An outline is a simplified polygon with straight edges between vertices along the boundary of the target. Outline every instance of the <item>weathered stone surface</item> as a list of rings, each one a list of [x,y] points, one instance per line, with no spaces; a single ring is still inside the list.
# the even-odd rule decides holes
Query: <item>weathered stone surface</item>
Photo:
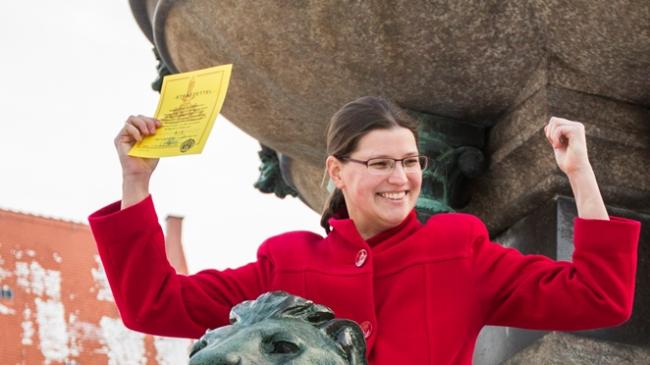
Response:
[[[539,17],[527,2],[475,1],[432,2],[428,1],[368,2],[317,1],[313,2],[268,2],[254,7],[231,1],[194,0],[175,3],[166,14],[159,10],[155,16],[163,28],[156,39],[156,45],[165,51],[169,65],[179,70],[186,70],[210,64],[232,62],[239,66],[233,76],[232,91],[240,86],[251,92],[241,101],[272,97],[270,109],[281,110],[287,106],[289,113],[285,117],[298,116],[301,110],[327,118],[332,113],[322,114],[360,95],[369,94],[388,94],[413,109],[465,119],[469,116],[495,115],[507,107],[544,54]],[[243,102],[233,102],[223,112],[237,123],[244,120],[229,112],[245,112],[235,108]],[[249,79],[260,82],[245,84]]]
[[[626,365],[650,364],[650,348],[627,345],[611,342],[583,338],[567,334],[553,332],[547,335],[529,347],[502,364],[507,365],[527,365],[531,364],[560,365],[572,364],[579,365],[607,364]]]
[[[154,43],[153,35],[152,22],[155,12],[156,5],[158,4],[159,0],[129,0],[129,3],[138,25],[150,42]]]
[[[569,89],[646,106],[650,106],[650,20],[650,3],[642,0],[609,2],[544,0],[516,1],[497,1],[297,2],[267,2],[253,5],[234,1],[193,0],[187,1],[132,0],[131,4],[139,24],[154,42],[171,69],[184,71],[225,63],[234,63],[233,77],[223,112],[232,122],[264,144],[306,166],[323,166],[325,127],[331,115],[343,104],[361,95],[384,94],[411,110],[492,126],[508,118],[521,119],[520,132],[502,127],[490,133],[492,158],[498,161],[534,133],[541,139],[541,127],[554,108],[553,96],[546,91]],[[527,195],[541,194],[547,199],[549,188],[564,184],[561,177],[549,175],[548,157],[530,167],[542,167],[546,173],[531,180],[540,184]],[[310,207],[321,207],[321,189],[305,191],[298,189]],[[579,102],[578,97],[566,113],[582,119],[594,109]],[[637,201],[648,189],[625,192],[619,199]],[[611,120],[590,132],[594,135],[607,126],[628,124],[620,119]],[[530,98],[540,100],[536,110],[521,108]],[[505,227],[510,219],[497,219],[490,228]],[[498,189],[492,189],[486,199],[502,199]],[[506,176],[495,172],[486,181],[492,182]],[[481,215],[481,202],[470,208]],[[518,199],[525,206],[533,206],[532,201]],[[638,145],[647,142],[632,134]],[[625,147],[625,136],[616,140]],[[514,188],[507,183],[497,182],[505,188]],[[522,192],[515,188],[511,195],[516,196]],[[541,156],[529,154],[528,161]],[[530,189],[529,184],[520,184],[520,188]],[[305,176],[302,170],[291,174]]]
[[[489,133],[486,150],[491,162],[488,171],[472,185],[472,202],[462,210],[476,214],[483,218],[492,233],[500,232],[556,194],[572,195],[567,178],[556,166],[552,149],[545,138],[543,127],[552,115],[580,121],[585,125],[590,159],[606,203],[635,210],[650,212],[650,174],[645,167],[650,165],[650,110],[630,104],[565,89],[549,86],[538,90],[516,107],[503,115]]]
[[[582,0],[572,1],[556,0],[532,1],[542,22],[546,48],[546,54],[549,60],[549,80],[552,85],[648,106],[650,102],[650,97],[648,93],[650,62],[650,2],[644,0],[630,1],[604,1]]]
[[[234,1],[195,0],[179,2],[160,1],[156,10],[152,0],[132,1],[132,6],[143,29],[147,29],[142,12],[153,21],[153,39],[172,69],[183,71],[231,61],[235,66],[229,101],[224,108],[225,115],[267,145],[268,133],[259,133],[252,125],[265,118],[270,124],[325,123],[332,110],[359,95],[387,94],[411,109],[463,119],[473,119],[487,122],[509,107],[538,66],[546,62],[552,84],[650,106],[647,71],[650,64],[649,4],[645,1],[608,2],[544,0],[530,1],[434,1],[361,2],[325,1],[303,2],[268,2],[252,6]],[[271,142],[270,147],[284,152]]]
[[[317,212],[321,212],[324,206],[326,197],[328,193],[326,189],[327,181],[323,179],[325,175],[324,162],[321,164],[315,164],[297,159],[290,159],[290,169],[286,172],[289,174],[288,178],[298,191],[300,191],[300,198],[312,209]]]

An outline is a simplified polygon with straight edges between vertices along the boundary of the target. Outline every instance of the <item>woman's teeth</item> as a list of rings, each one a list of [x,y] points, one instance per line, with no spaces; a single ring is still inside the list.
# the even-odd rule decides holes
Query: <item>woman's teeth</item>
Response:
[[[380,196],[387,199],[394,200],[399,200],[405,197],[406,193],[406,191],[403,191],[399,192],[389,192],[379,193]]]

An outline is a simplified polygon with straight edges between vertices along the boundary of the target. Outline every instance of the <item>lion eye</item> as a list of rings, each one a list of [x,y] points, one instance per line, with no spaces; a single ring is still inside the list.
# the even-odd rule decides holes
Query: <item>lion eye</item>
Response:
[[[200,339],[200,340],[195,343],[194,344],[192,348],[189,356],[191,357],[201,350],[207,346],[207,341],[203,338]]]
[[[275,341],[272,343],[273,347],[271,353],[278,354],[288,354],[295,353],[299,351],[299,346],[291,342],[285,341]]]

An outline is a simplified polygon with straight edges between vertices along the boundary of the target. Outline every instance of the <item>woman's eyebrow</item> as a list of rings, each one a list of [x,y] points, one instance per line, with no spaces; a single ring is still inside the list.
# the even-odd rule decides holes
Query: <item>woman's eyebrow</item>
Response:
[[[371,159],[386,158],[395,159],[393,156],[385,154],[380,154],[376,155],[372,155],[366,159]],[[420,155],[419,154],[418,150],[414,152],[409,152],[402,155],[402,158],[412,157]]]

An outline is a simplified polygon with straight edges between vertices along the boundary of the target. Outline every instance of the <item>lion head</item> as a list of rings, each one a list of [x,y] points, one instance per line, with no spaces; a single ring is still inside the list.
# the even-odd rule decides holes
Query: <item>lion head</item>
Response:
[[[355,322],[343,319],[335,319],[333,311],[326,307],[284,292],[270,292],[261,295],[255,300],[243,302],[232,308],[230,315],[230,325],[207,331],[205,335],[194,344],[190,356],[190,365],[225,365],[276,364],[367,365],[365,357],[365,341],[362,331]]]

